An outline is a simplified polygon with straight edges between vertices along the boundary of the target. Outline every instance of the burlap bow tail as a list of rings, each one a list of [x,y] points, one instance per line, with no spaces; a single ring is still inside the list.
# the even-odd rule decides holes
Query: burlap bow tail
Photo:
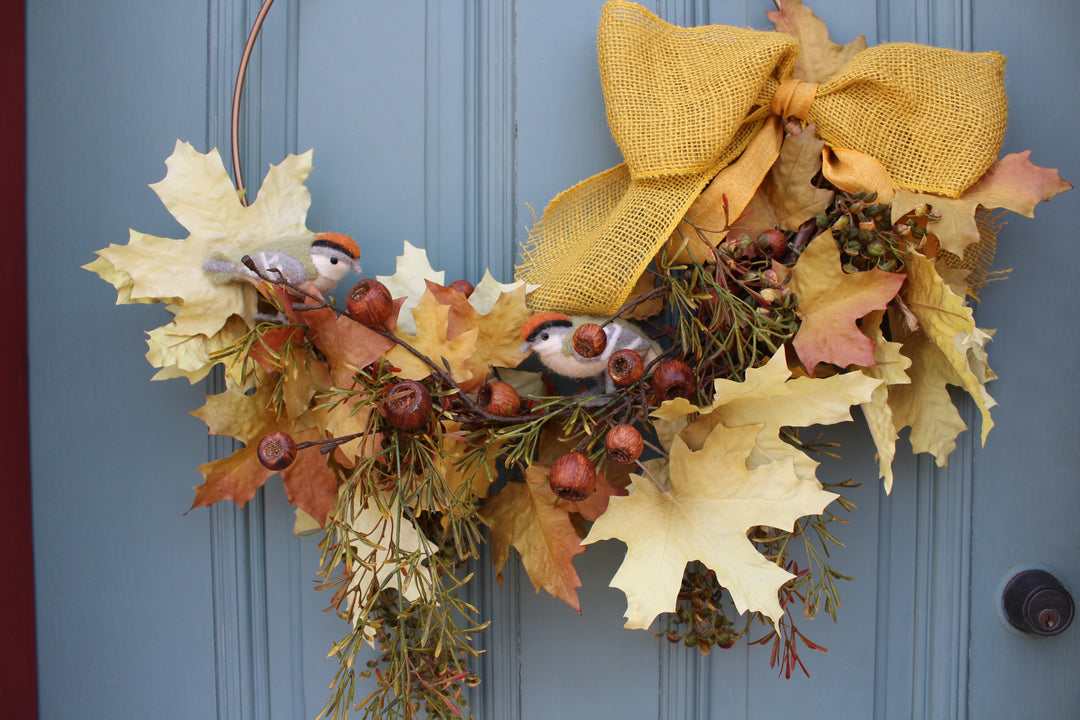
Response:
[[[553,199],[533,230],[517,277],[541,286],[530,298],[533,309],[612,314],[627,300],[633,286],[710,180],[742,154],[768,156],[780,142],[764,135],[780,133],[780,118],[793,115],[811,123],[829,145],[870,155],[883,165],[897,186],[956,198],[996,161],[1005,129],[1007,103],[1003,85],[1004,58],[996,53],[970,53],[911,44],[891,44],[865,49],[829,81],[819,86],[791,79],[799,47],[790,35],[722,26],[681,28],[668,24],[638,5],[617,0],[604,6],[598,36],[600,70],[610,128],[626,162],[570,188]]]

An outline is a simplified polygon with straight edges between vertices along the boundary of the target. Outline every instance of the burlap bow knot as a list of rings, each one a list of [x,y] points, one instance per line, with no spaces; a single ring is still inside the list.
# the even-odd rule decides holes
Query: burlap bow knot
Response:
[[[896,184],[909,190],[955,197],[977,180],[997,158],[1005,129],[1007,105],[1003,84],[1004,58],[996,53],[970,53],[911,44],[887,44],[858,53],[839,73],[820,86],[791,78],[799,47],[790,35],[723,26],[682,28],[668,24],[637,4],[616,0],[603,8],[598,37],[600,69],[609,125],[626,162],[561,192],[548,206],[532,231],[517,278],[542,286],[530,298],[533,309],[610,315],[626,301],[635,283],[709,181],[734,160],[767,169],[778,153],[783,118],[793,115],[814,126],[829,146],[859,151],[880,161]]]

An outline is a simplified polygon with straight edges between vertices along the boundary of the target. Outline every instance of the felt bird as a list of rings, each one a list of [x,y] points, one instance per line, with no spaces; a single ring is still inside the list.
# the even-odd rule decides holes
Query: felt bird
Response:
[[[520,349],[521,354],[535,352],[543,365],[556,374],[569,378],[585,380],[601,378],[605,393],[614,392],[614,383],[606,372],[609,358],[616,350],[629,349],[637,351],[647,365],[661,353],[659,346],[643,334],[640,328],[625,320],[617,319],[603,327],[607,341],[602,353],[592,358],[581,356],[574,350],[573,337],[576,329],[586,323],[604,324],[608,319],[581,315],[574,316],[552,312],[541,312],[533,315],[525,322],[521,330],[521,335],[524,342]]]
[[[247,254],[259,274],[244,264],[243,259],[239,261],[216,254],[204,263],[204,270],[213,282],[222,284],[236,280],[257,284],[265,279],[272,281],[280,279],[300,288],[310,282],[322,294],[328,293],[350,270],[359,273],[360,248],[351,237],[338,233],[320,233],[311,240],[282,240],[268,243]]]

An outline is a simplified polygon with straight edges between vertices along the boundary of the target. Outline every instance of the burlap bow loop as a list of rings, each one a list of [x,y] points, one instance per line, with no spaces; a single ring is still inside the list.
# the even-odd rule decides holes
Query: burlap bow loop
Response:
[[[532,308],[573,313],[611,314],[627,299],[635,283],[711,179],[734,162],[759,166],[758,181],[776,156],[783,133],[781,120],[792,115],[815,125],[816,132],[832,147],[858,151],[877,160],[897,185],[913,191],[956,197],[979,178],[998,157],[1008,111],[1003,83],[1004,58],[996,53],[970,53],[911,44],[887,44],[858,52],[836,75],[819,85],[792,79],[799,48],[793,36],[724,26],[681,28],[667,23],[637,4],[616,0],[604,5],[598,36],[600,71],[610,129],[626,163],[579,183],[552,200],[531,233],[517,278],[542,286],[529,297]]]
[[[806,82],[793,78],[787,78],[780,85],[773,97],[770,108],[771,113],[782,118],[795,117],[801,120],[805,120],[816,95],[819,84]]]

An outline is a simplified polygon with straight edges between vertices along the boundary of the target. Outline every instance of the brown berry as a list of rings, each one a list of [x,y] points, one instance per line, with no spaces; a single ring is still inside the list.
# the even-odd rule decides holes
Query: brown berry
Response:
[[[461,293],[468,299],[474,291],[474,286],[466,280],[460,279],[452,282],[449,286],[450,289]]]
[[[286,469],[294,462],[297,451],[297,445],[291,435],[282,431],[276,431],[264,435],[257,446],[257,456],[261,464],[269,470],[278,471]]]
[[[393,310],[394,305],[392,296],[386,286],[377,280],[371,279],[365,279],[358,282],[349,292],[346,298],[346,305],[349,315],[355,320],[366,326],[371,327],[382,325],[389,317]]]
[[[432,400],[429,392],[424,386],[415,381],[405,381],[391,387],[382,403],[381,411],[389,424],[399,429],[408,431],[415,430],[425,425],[430,421],[432,413]]]
[[[627,386],[640,379],[644,371],[644,361],[639,353],[631,349],[623,349],[613,352],[608,362],[608,373],[613,382],[620,386]]]
[[[493,381],[482,386],[477,393],[477,402],[486,412],[503,417],[516,416],[520,410],[521,402],[520,397],[514,387],[508,383],[500,381]]]
[[[682,360],[673,359],[662,362],[656,368],[653,374],[653,387],[656,398],[660,402],[680,397],[690,399],[697,385],[691,368]]]
[[[633,464],[642,453],[644,445],[643,439],[639,431],[629,424],[620,424],[612,427],[605,436],[605,450],[613,460],[622,464]]]
[[[576,353],[584,358],[594,358],[599,356],[604,352],[607,342],[606,334],[600,325],[593,323],[584,323],[576,329],[573,336],[573,346]]]
[[[557,458],[551,468],[549,475],[549,484],[555,495],[564,500],[571,501],[578,501],[586,499],[594,492],[596,483],[596,473],[593,464],[585,455],[575,452],[570,452]]]

